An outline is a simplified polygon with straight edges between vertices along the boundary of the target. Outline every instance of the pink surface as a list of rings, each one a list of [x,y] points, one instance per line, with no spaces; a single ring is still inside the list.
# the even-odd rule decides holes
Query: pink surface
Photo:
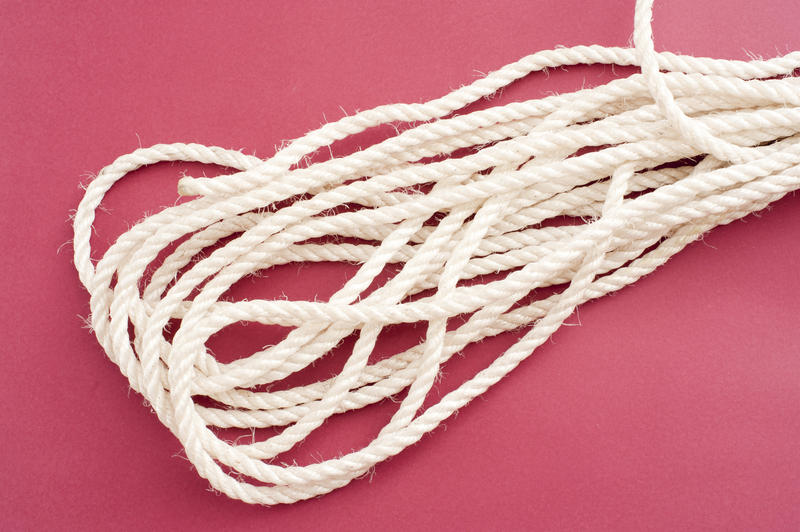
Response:
[[[0,521],[1,529],[320,529],[396,528],[495,529],[521,526],[551,529],[799,529],[800,519],[800,365],[797,317],[800,312],[800,197],[787,197],[765,213],[715,230],[638,284],[579,309],[580,327],[566,327],[507,378],[415,446],[376,468],[375,474],[323,498],[285,507],[257,508],[213,494],[179,454],[180,445],[142,403],[82,324],[89,302],[71,264],[69,214],[82,196],[77,184],[121,154],[158,142],[201,142],[270,155],[276,145],[343,114],[385,103],[428,100],[530,52],[563,44],[626,45],[632,28],[633,1],[472,2],[362,6],[358,2],[293,5],[289,2],[224,5],[152,2],[86,2],[77,7],[4,1],[0,26],[0,100],[3,197],[1,338]],[[672,1],[656,5],[655,33],[659,49],[730,58],[747,58],[747,52],[770,56],[800,47],[798,2]],[[95,245],[103,249],[132,222],[174,201],[176,180],[184,169],[196,175],[205,170],[197,166],[163,165],[136,173],[112,191],[107,205],[113,215],[100,215]],[[390,416],[391,403],[331,422],[326,437],[313,437],[295,456],[306,462],[362,446]],[[277,275],[236,289],[261,296],[287,292],[294,297],[326,296],[350,271],[322,266]],[[599,67],[532,76],[505,92],[504,98],[527,98],[611,79],[611,69]],[[440,392],[456,386],[513,341],[508,335],[473,347],[447,368]],[[250,328],[219,335],[215,347],[231,356],[279,337],[280,331]],[[383,345],[409,341],[407,330],[390,332]]]

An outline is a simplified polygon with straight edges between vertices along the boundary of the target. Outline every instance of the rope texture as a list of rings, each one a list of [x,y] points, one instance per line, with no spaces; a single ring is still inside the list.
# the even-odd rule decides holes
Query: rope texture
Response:
[[[582,46],[541,51],[428,103],[385,105],[328,123],[264,160],[226,149],[193,144],[160,144],[119,157],[90,183],[74,218],[74,259],[81,281],[90,293],[91,325],[106,353],[181,442],[191,463],[218,491],[250,503],[276,504],[308,499],[343,486],[414,443],[529,357],[582,302],[613,292],[648,274],[706,231],[757,211],[800,186],[800,79],[789,76],[800,64],[800,52],[765,61],[728,61],[655,52],[651,33],[652,0],[637,2],[633,48]],[[89,243],[96,210],[112,185],[137,168],[163,161],[195,161],[233,168],[238,172],[213,178],[182,178],[179,193],[197,197],[148,217],[123,234],[95,264]],[[324,261],[357,263],[360,269],[328,301],[224,300],[225,290],[244,277],[280,264]],[[272,459],[295,446],[331,416],[391,398],[408,390],[390,421],[367,446],[343,456],[304,466],[277,464]],[[455,115],[456,111],[533,72],[560,66],[592,63],[641,66],[641,72],[594,88]],[[479,374],[422,410],[442,364],[473,342],[521,327],[526,333]],[[282,342],[225,365],[217,361],[204,345],[210,336],[236,321],[293,327]],[[328,380],[278,391],[260,391],[315,362],[353,332],[359,336],[340,374]],[[318,149],[380,124],[412,123],[395,136],[350,155],[303,167],[299,163]],[[379,334],[388,325],[426,321],[428,330],[419,345],[377,362],[369,360]],[[277,435],[245,445],[223,441],[214,430],[222,428],[284,427]],[[399,273],[369,294],[366,290],[389,263],[400,266]],[[541,287],[556,287],[553,294],[527,303],[526,296]],[[149,278],[144,272],[168,247],[170,251]],[[165,333],[169,320],[181,320],[170,341]],[[582,225],[558,224],[565,216],[583,218]],[[470,316],[457,328],[448,327],[449,318]],[[214,407],[197,404],[200,396],[214,399]],[[479,276],[501,273],[484,283]]]

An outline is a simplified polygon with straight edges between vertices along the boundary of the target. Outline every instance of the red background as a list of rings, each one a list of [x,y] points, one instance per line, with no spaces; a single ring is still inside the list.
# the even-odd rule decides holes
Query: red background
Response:
[[[762,214],[716,229],[636,285],[579,309],[580,327],[565,327],[507,378],[415,446],[377,468],[374,475],[317,500],[275,508],[249,506],[212,493],[179,454],[181,446],[142,404],[81,322],[89,302],[71,263],[69,213],[82,197],[78,184],[122,153],[160,142],[202,142],[269,156],[274,146],[342,115],[384,103],[428,100],[530,52],[563,44],[626,45],[632,28],[633,1],[451,2],[389,2],[247,3],[83,2],[77,5],[3,1],[0,25],[0,97],[3,218],[0,398],[0,529],[168,528],[281,529],[433,528],[492,529],[520,526],[551,529],[799,529],[800,517],[800,365],[797,317],[800,312],[800,197],[787,197]],[[655,6],[657,48],[725,58],[746,58],[748,52],[770,57],[800,47],[797,2],[672,0]],[[138,172],[114,189],[98,222],[95,244],[101,251],[133,221],[176,200],[175,185],[182,169],[198,175],[198,166],[162,165]],[[366,410],[328,427],[338,438],[311,438],[300,457],[328,456],[363,444],[391,414],[391,403]],[[529,98],[610,80],[612,69],[599,67],[532,76],[506,91],[504,98]],[[348,271],[325,266],[298,273],[275,275],[261,293],[290,292],[294,298],[328,294]],[[447,371],[444,392],[477,370],[514,339],[507,336],[474,346]],[[255,329],[214,339],[221,350],[241,351],[262,340]]]

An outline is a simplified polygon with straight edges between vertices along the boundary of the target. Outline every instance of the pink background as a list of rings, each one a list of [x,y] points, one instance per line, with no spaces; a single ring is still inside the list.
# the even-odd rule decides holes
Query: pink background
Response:
[[[0,27],[0,160],[3,206],[0,398],[0,529],[133,529],[160,528],[290,529],[425,528],[497,529],[518,526],[552,529],[798,529],[800,525],[800,336],[796,335],[800,305],[800,196],[786,197],[764,213],[716,230],[636,285],[579,309],[580,327],[565,327],[507,378],[415,446],[377,468],[374,475],[320,499],[285,507],[257,508],[213,494],[179,454],[180,444],[142,404],[81,322],[89,302],[71,264],[69,213],[82,197],[78,184],[120,155],[157,142],[200,142],[269,155],[283,139],[295,138],[329,119],[384,103],[428,100],[530,52],[563,44],[626,45],[632,28],[633,1],[452,2],[308,3],[83,2],[76,6],[3,0]],[[800,48],[800,5],[792,1],[673,0],[656,5],[657,48],[727,58],[747,58],[747,52],[768,56]],[[176,200],[175,185],[183,169],[197,175],[205,169],[189,165],[162,165],[136,173],[112,191],[94,243],[101,251],[132,222]],[[330,423],[328,437],[314,437],[296,455],[305,462],[363,445],[391,415],[390,403]],[[285,289],[293,298],[329,294],[349,271],[320,265],[301,274],[284,272],[240,293],[276,294]],[[600,66],[532,76],[505,92],[505,98],[529,98],[610,80],[611,70]],[[473,347],[446,369],[445,392],[485,364],[514,338],[503,337]],[[236,354],[264,341],[257,328],[215,337],[216,348]],[[383,345],[403,341],[405,332],[394,331]]]

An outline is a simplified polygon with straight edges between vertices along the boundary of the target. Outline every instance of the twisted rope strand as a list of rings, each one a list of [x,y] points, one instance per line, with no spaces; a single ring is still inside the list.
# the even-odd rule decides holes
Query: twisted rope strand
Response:
[[[193,144],[160,144],[119,157],[89,184],[74,219],[74,260],[81,281],[90,293],[91,324],[105,352],[181,442],[198,472],[222,493],[254,504],[290,503],[336,490],[415,442],[507,374],[543,343],[581,303],[620,289],[647,275],[706,231],[753,213],[800,187],[800,79],[790,76],[800,65],[800,52],[764,61],[728,61],[655,52],[651,29],[652,0],[639,0],[635,12],[634,49],[582,46],[537,52],[428,103],[385,105],[328,123],[263,160],[236,151]],[[234,169],[234,174],[179,180],[179,194],[197,197],[146,218],[119,237],[95,265],[90,240],[96,210],[113,184],[138,168],[164,161],[202,162]],[[240,279],[278,265],[305,262],[343,262],[359,265],[357,272],[328,301],[226,300],[225,293]],[[393,397],[408,390],[391,419],[367,446],[340,457],[306,465],[279,465],[272,460],[299,443],[331,417]],[[453,116],[448,115],[533,72],[560,66],[592,63],[641,66],[641,72],[597,87]],[[472,343],[519,328],[526,333],[478,374],[424,409],[441,366]],[[237,321],[293,327],[283,341],[229,363],[218,362],[205,346],[212,335]],[[262,390],[317,362],[354,332],[358,338],[340,373],[329,379],[275,391]],[[396,135],[350,155],[303,166],[302,160],[336,141],[380,125],[417,122]],[[381,331],[390,324],[428,322],[424,338],[415,346],[378,361],[369,361]],[[224,442],[212,428],[286,427],[280,434],[247,444]],[[399,273],[371,292],[367,292],[390,263]],[[529,300],[534,289],[553,286],[553,293]],[[170,320],[181,320],[171,341],[165,331]],[[451,317],[468,316],[463,324],[448,330]],[[215,400],[213,407],[197,403],[201,396]],[[583,220],[578,225],[564,223],[564,217]]]

